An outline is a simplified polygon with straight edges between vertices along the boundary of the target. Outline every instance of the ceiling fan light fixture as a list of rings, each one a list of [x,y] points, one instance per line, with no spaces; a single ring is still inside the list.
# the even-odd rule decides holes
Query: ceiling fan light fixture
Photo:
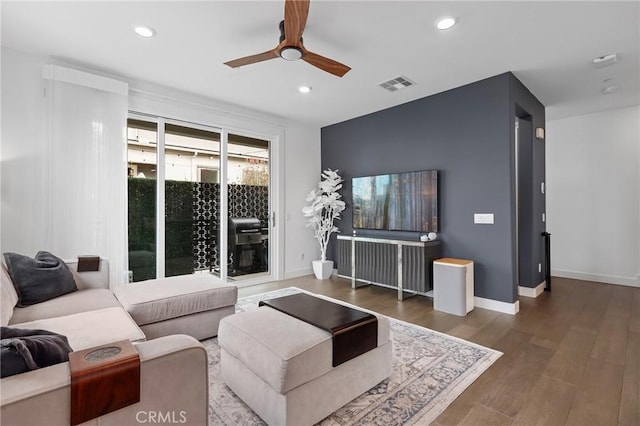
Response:
[[[457,20],[453,17],[447,16],[448,17],[443,17],[437,20],[436,23],[436,27],[440,30],[446,30],[451,28],[456,24]]]
[[[303,55],[303,53],[301,49],[297,47],[293,46],[288,46],[283,48],[282,48],[279,53],[280,57],[286,60],[291,61],[295,61],[301,59]]]

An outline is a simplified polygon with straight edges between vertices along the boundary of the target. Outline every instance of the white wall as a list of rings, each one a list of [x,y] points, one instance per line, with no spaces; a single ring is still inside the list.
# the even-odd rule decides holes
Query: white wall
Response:
[[[41,154],[46,149],[46,139],[44,135],[44,82],[42,78],[42,67],[45,63],[45,59],[24,54],[2,47],[2,81],[1,182],[0,249],[4,252],[11,251],[34,256],[38,250],[49,250],[45,245],[46,223],[43,203],[46,198],[42,192],[46,185],[48,170]]]
[[[552,275],[640,287],[640,107],[632,107],[550,121],[546,127],[547,219],[547,229],[552,235]]]
[[[286,192],[287,196],[285,202],[285,234],[287,245],[285,260],[285,278],[291,278],[312,273],[311,262],[320,258],[319,246],[313,235],[313,231],[305,227],[306,221],[302,214],[302,208],[306,205],[305,198],[310,191],[317,186],[320,176],[321,163],[320,158],[320,129],[312,129],[302,126],[292,126],[287,129],[285,153],[285,170]]]
[[[282,276],[291,277],[312,273],[310,262],[318,256],[317,244],[310,230],[304,228],[301,211],[306,193],[316,184],[320,174],[320,129],[316,126],[290,122],[285,119],[200,97],[137,81],[130,81],[130,107],[135,110],[206,124],[227,126],[231,129],[248,130],[257,134],[271,134],[278,133],[281,153],[280,167],[284,169],[278,221],[285,224],[283,245]],[[2,47],[2,127],[0,184],[1,184],[0,248],[3,252],[12,251],[33,256],[38,250],[48,250],[44,245],[46,218],[41,204],[43,183],[47,177],[46,165],[39,154],[44,147],[45,108],[43,94],[42,66],[50,62],[47,58],[34,56]],[[300,253],[305,253],[305,259],[300,261]]]

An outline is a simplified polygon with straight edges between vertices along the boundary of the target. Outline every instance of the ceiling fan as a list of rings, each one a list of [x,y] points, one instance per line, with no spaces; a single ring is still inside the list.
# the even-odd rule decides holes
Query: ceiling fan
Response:
[[[310,0],[285,0],[284,21],[280,21],[280,30],[281,34],[279,43],[275,48],[262,53],[252,55],[226,62],[224,63],[231,67],[235,68],[280,57],[288,61],[302,60],[322,70],[342,78],[351,68],[334,60],[321,56],[306,49],[303,44],[302,34],[306,25],[309,9]]]

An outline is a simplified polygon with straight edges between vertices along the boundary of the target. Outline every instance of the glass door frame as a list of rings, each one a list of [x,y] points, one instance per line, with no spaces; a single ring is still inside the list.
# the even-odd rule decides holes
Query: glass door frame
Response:
[[[171,124],[220,133],[220,165],[219,174],[220,186],[219,255],[220,259],[228,259],[228,221],[221,218],[227,218],[229,213],[228,198],[228,139],[229,133],[269,141],[269,231],[268,274],[231,282],[239,287],[243,287],[281,279],[284,268],[284,228],[280,226],[284,202],[283,192],[284,188],[283,169],[280,165],[283,150],[284,132],[279,126],[267,126],[267,131],[254,131],[243,128],[200,123],[185,120],[168,118],[134,110],[129,110],[127,118],[140,120],[156,124],[157,134],[156,157],[156,207],[155,211],[156,223],[156,278],[163,278],[165,274],[165,152],[165,124]],[[227,261],[220,261],[220,279],[225,282],[229,282]],[[127,257],[128,264],[128,248],[124,247]],[[246,127],[253,127],[248,122]]]

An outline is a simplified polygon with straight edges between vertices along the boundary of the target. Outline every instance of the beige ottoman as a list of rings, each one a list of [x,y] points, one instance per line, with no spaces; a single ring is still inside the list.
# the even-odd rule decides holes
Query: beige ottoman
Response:
[[[190,275],[149,280],[120,286],[114,292],[119,301],[143,331],[148,339],[174,334],[186,334],[201,340],[218,335],[218,327],[221,319],[235,312],[235,304],[237,300],[237,286],[220,283],[218,279],[208,274]]]
[[[220,323],[218,339],[221,350],[221,375],[226,384],[269,425],[289,425],[302,426],[316,423],[390,376],[392,365],[392,346],[389,336],[389,322],[386,317],[378,316],[378,347],[335,367],[332,367],[332,342],[330,333],[266,306],[226,317]]]

